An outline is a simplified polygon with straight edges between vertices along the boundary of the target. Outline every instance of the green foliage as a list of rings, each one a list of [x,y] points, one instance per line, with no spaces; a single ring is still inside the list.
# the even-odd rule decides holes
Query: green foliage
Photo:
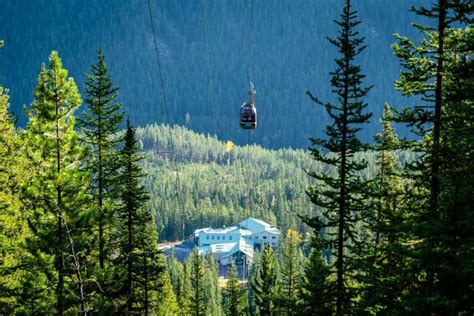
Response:
[[[258,266],[256,268],[256,276],[253,281],[252,286],[255,302],[259,315],[266,316],[275,314],[276,275],[275,268],[275,263],[273,255],[273,251],[270,245],[267,245],[263,251],[261,259]]]
[[[399,302],[403,301],[403,296],[410,295],[408,290],[410,285],[404,276],[408,274],[407,265],[410,259],[406,254],[406,246],[412,236],[410,232],[406,230],[408,215],[405,211],[403,198],[404,192],[400,170],[400,164],[396,150],[400,147],[400,142],[391,123],[393,116],[389,105],[385,103],[382,121],[382,133],[377,134],[375,138],[377,152],[376,163],[376,172],[373,179],[371,191],[372,197],[373,213],[370,218],[369,227],[373,235],[373,241],[365,244],[365,255],[361,256],[359,264],[365,274],[361,281],[361,299],[360,307],[365,312],[370,311],[374,313],[406,313],[404,306]]]
[[[418,45],[406,37],[398,36],[398,43],[394,45],[395,53],[404,68],[395,87],[405,94],[421,97],[419,106],[404,109],[398,113],[395,119],[412,127],[414,133],[420,136],[420,140],[408,143],[415,151],[419,152],[419,160],[405,166],[404,175],[409,185],[405,196],[404,211],[409,214],[408,229],[413,235],[410,245],[406,249],[411,260],[409,267],[410,293],[403,304],[410,310],[430,314],[451,314],[468,313],[473,310],[468,301],[472,301],[473,293],[468,284],[472,284],[472,275],[466,260],[472,260],[472,237],[472,232],[465,230],[474,221],[468,205],[472,205],[472,197],[466,190],[472,190],[472,164],[469,158],[472,154],[472,147],[466,137],[466,132],[472,129],[472,106],[472,102],[466,91],[472,89],[472,60],[466,56],[472,55],[472,17],[474,6],[468,1],[439,0],[430,7],[413,10],[418,14],[435,20],[434,26],[415,26],[422,32],[423,38]]]
[[[104,263],[106,259],[110,263],[110,253],[106,254],[105,249],[113,250],[112,246],[105,243],[111,240],[111,230],[113,226],[113,214],[116,207],[112,201],[114,196],[116,197],[118,188],[117,182],[119,161],[116,149],[118,144],[122,140],[117,136],[119,125],[123,119],[123,113],[121,113],[121,104],[114,102],[118,96],[118,88],[114,88],[109,72],[105,63],[103,51],[99,48],[97,65],[91,65],[91,74],[86,75],[86,100],[87,108],[82,114],[82,118],[80,122],[80,127],[83,133],[83,140],[92,150],[89,158],[85,160],[84,168],[92,174],[93,179],[90,190],[94,198],[93,206],[97,214],[98,246],[100,268],[104,270]]]
[[[321,249],[322,243],[319,236],[313,236],[311,251],[304,265],[304,275],[300,290],[301,302],[299,306],[300,312],[304,315],[327,315],[331,314],[334,308],[334,298],[333,287],[329,285],[331,274],[330,267],[327,262],[323,258]]]
[[[279,263],[278,288],[277,298],[275,301],[280,313],[287,315],[297,315],[299,312],[298,307],[300,299],[300,289],[302,284],[303,266],[304,257],[300,248],[301,240],[298,232],[288,228],[285,238],[280,243],[276,258]]]
[[[189,266],[190,286],[190,303],[188,311],[184,313],[197,316],[202,315],[206,315],[206,304],[205,291],[206,291],[204,278],[206,273],[205,269],[205,265],[203,257],[198,253],[197,249],[194,249],[190,254],[187,264]]]
[[[368,147],[359,140],[360,125],[368,122],[367,105],[362,100],[370,89],[362,86],[364,76],[356,64],[364,47],[354,28],[359,24],[348,0],[337,24],[341,29],[337,38],[330,41],[340,55],[335,60],[338,68],[329,74],[336,102],[322,103],[308,92],[313,101],[326,107],[327,139],[312,138],[312,145],[323,147],[310,149],[311,158],[304,150],[266,150],[257,146],[235,147],[229,152],[217,138],[197,134],[178,126],[150,125],[135,131],[128,120],[125,134],[118,130],[124,116],[101,49],[86,81],[86,105],[79,130],[74,115],[82,103],[74,80],[69,78],[56,51],[51,53],[49,64],[41,67],[26,129],[15,128],[16,118],[9,112],[9,92],[0,86],[0,312],[7,314],[33,315],[66,314],[241,315],[415,314],[456,315],[473,314],[474,223],[472,186],[474,170],[473,123],[474,60],[473,3],[463,0],[438,0],[432,7],[413,9],[420,16],[437,19],[433,26],[415,25],[424,38],[418,43],[400,35],[394,49],[403,69],[395,85],[404,95],[417,97],[417,105],[392,114],[389,105],[385,104],[381,132],[375,139],[374,152],[362,152]],[[230,278],[221,294],[217,262],[212,256],[202,257],[195,248],[183,265],[172,254],[166,259],[158,247],[158,230],[162,240],[185,239],[195,228],[234,224],[249,216],[261,218],[288,232],[274,258],[271,246],[254,255],[247,288],[241,285],[234,264],[230,268]],[[185,109],[187,127],[202,129],[196,122],[211,122],[207,102],[200,102],[199,83],[170,101],[179,106],[188,94],[196,97],[190,108],[172,107],[174,114]],[[302,111],[294,111],[300,129],[274,127],[263,129],[265,136],[255,138],[265,144],[287,143],[316,121]],[[390,121],[404,122],[420,138],[399,140]],[[308,233],[305,221],[312,231],[309,258],[303,259],[300,233]],[[163,36],[172,58],[186,56],[195,67],[200,62],[188,57],[189,50],[177,49]],[[229,135],[230,117],[217,122],[218,133]],[[195,11],[183,6],[183,14],[169,14],[169,19],[183,19]],[[223,6],[243,9],[243,3],[210,5],[210,13]],[[156,93],[140,94],[143,106],[148,106],[146,99]],[[292,12],[293,7],[278,4],[280,10]],[[157,114],[150,108],[137,116]],[[133,3],[116,5],[131,9]],[[188,67],[190,63],[178,63],[177,67]],[[311,16],[308,9],[300,18]],[[306,200],[304,194],[306,190],[312,203]],[[171,61],[165,58],[165,71]],[[164,3],[164,13],[171,9]],[[315,181],[307,178],[306,169]]]
[[[29,232],[25,218],[22,214],[22,205],[18,189],[26,178],[27,167],[27,163],[23,157],[18,154],[23,142],[14,127],[14,121],[9,109],[9,98],[8,91],[0,86],[0,199],[0,301],[0,310],[9,314],[14,314],[16,310],[22,303],[18,296],[22,286],[21,279],[25,276],[26,272],[22,264],[25,257],[25,252],[18,250],[23,248],[27,237],[29,237]]]
[[[205,257],[206,273],[204,277],[206,305],[207,309],[206,311],[206,315],[219,316],[223,315],[222,304],[221,289],[218,283],[218,265],[216,259],[210,255]]]
[[[308,91],[307,93],[314,102],[323,105],[333,121],[326,128],[327,139],[311,138],[312,144],[323,148],[332,154],[326,154],[318,148],[311,148],[310,153],[315,160],[333,168],[335,175],[325,172],[313,172],[309,174],[319,182],[307,191],[313,203],[323,208],[323,217],[306,218],[307,224],[316,229],[315,234],[319,234],[319,229],[327,228],[325,237],[326,243],[324,248],[329,247],[334,249],[334,259],[333,271],[337,274],[336,282],[329,284],[335,290],[328,292],[336,295],[336,315],[346,314],[354,302],[355,294],[354,281],[357,269],[352,258],[358,254],[366,239],[361,222],[366,216],[367,203],[364,197],[368,187],[368,183],[359,173],[368,167],[366,161],[356,161],[354,157],[356,153],[366,148],[357,137],[363,124],[367,123],[372,114],[364,112],[368,105],[361,100],[367,94],[371,87],[363,87],[362,82],[365,76],[361,72],[360,67],[355,64],[355,59],[364,48],[363,44],[364,39],[359,37],[355,27],[361,23],[357,19],[357,12],[352,10],[350,1],[346,0],[344,8],[339,21],[335,21],[340,27],[338,38],[328,40],[338,49],[339,55],[335,60],[337,67],[335,71],[331,72],[332,77],[331,81],[332,91],[336,96],[338,103],[322,103]]]
[[[222,302],[224,314],[227,316],[231,316],[236,315],[236,316],[247,315],[246,289],[240,284],[237,270],[236,265],[232,262],[229,269],[228,279],[222,294]]]
[[[119,253],[113,264],[124,268],[122,289],[123,293],[122,301],[124,304],[120,309],[126,312],[148,310],[147,293],[146,289],[140,288],[147,286],[150,281],[152,273],[147,271],[148,255],[154,256],[156,250],[156,234],[152,228],[152,214],[144,205],[148,198],[146,191],[140,183],[143,176],[139,163],[143,158],[138,152],[138,143],[136,139],[135,131],[128,120],[125,134],[123,148],[120,153],[121,157],[121,166],[119,178],[121,204],[118,213],[119,220],[116,235]],[[153,272],[159,274],[161,268]]]
[[[25,306],[24,312],[51,312],[55,309],[57,313],[86,311],[87,307],[84,289],[84,281],[89,270],[86,254],[90,252],[92,215],[87,206],[90,199],[86,191],[90,180],[88,174],[80,169],[80,162],[85,154],[79,143],[79,138],[74,129],[75,123],[74,111],[80,106],[81,100],[74,81],[63,67],[57,53],[53,51],[50,57],[49,69],[43,64],[40,72],[25,137],[24,154],[31,164],[30,177],[23,185],[25,212],[32,235],[27,242],[30,265],[38,267],[34,277],[30,275],[42,290],[37,291],[26,284],[23,288],[32,302],[44,295],[51,297],[53,288],[55,300],[41,301]],[[30,284],[31,280],[26,279],[25,283]]]

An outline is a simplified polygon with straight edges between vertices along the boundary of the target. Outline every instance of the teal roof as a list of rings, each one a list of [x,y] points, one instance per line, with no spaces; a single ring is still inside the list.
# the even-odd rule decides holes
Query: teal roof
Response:
[[[260,233],[265,231],[268,232],[275,234],[279,234],[280,233],[278,229],[272,225],[265,222],[261,220],[253,218],[252,219],[251,217],[246,219],[239,223],[239,226],[249,230],[254,234]]]
[[[215,255],[216,259],[228,257],[233,255],[239,251],[243,252],[246,256],[253,257],[253,243],[248,241],[243,238],[239,238],[241,239],[237,242],[231,243],[222,243],[200,246],[196,247],[200,254],[210,254]]]

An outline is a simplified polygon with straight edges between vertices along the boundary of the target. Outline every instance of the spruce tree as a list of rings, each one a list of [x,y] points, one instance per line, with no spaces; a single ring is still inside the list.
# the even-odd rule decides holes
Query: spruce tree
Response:
[[[139,296],[138,286],[137,282],[144,276],[141,264],[145,264],[149,260],[146,256],[147,252],[153,252],[148,242],[147,233],[151,233],[147,227],[150,223],[151,219],[151,215],[144,205],[148,199],[148,195],[141,184],[141,180],[144,175],[139,164],[143,157],[138,152],[138,143],[135,134],[135,130],[131,125],[129,120],[127,120],[127,127],[124,138],[124,146],[120,153],[122,166],[119,177],[121,206],[118,211],[120,224],[118,228],[119,236],[120,252],[115,262],[116,265],[120,265],[125,268],[124,274],[125,278],[123,284],[124,304],[121,309],[128,313],[134,312],[136,307],[145,304],[145,298]],[[145,259],[141,262],[143,256],[145,252]]]
[[[310,255],[308,257],[304,266],[304,274],[300,290],[301,301],[298,307],[300,311],[303,315],[330,315],[333,310],[332,298],[335,294],[330,291],[334,289],[329,285],[331,273],[330,267],[323,258],[320,248],[323,244],[319,236],[313,236],[313,237]]]
[[[84,291],[84,282],[88,269],[85,263],[92,243],[91,224],[91,215],[87,206],[90,199],[86,191],[90,181],[88,174],[79,168],[84,155],[80,145],[78,134],[74,131],[75,121],[74,112],[82,103],[74,81],[63,67],[57,52],[53,51],[50,56],[49,70],[44,64],[40,72],[26,132],[25,153],[31,165],[31,176],[24,186],[24,200],[29,226],[34,236],[28,242],[28,246],[37,267],[47,278],[49,285],[55,284],[55,309],[58,314],[68,312],[87,313],[86,295]]]
[[[194,250],[190,253],[187,265],[189,266],[190,286],[190,302],[189,309],[187,313],[198,316],[201,315],[206,315],[206,304],[205,291],[206,291],[204,282],[205,272],[206,274],[203,257],[198,253],[197,249],[192,249]]]
[[[275,306],[274,302],[275,298],[276,276],[275,269],[275,263],[273,255],[273,251],[270,245],[267,245],[264,249],[262,255],[261,260],[256,272],[256,277],[252,285],[256,306],[260,315],[265,316],[273,315],[275,311]]]
[[[471,208],[474,203],[473,193],[474,173],[474,143],[472,139],[474,116],[474,101],[471,94],[474,89],[474,61],[471,57],[474,53],[474,31],[470,25],[463,29],[452,30],[446,40],[446,44],[450,49],[450,57],[446,63],[446,69],[449,74],[445,79],[445,91],[444,130],[441,134],[443,157],[440,169],[440,184],[441,188],[440,203],[441,222],[445,228],[440,244],[442,251],[442,258],[437,273],[439,277],[436,290],[441,298],[442,310],[454,314],[473,313],[472,301],[474,301],[472,262],[474,262],[474,213]]]
[[[86,74],[86,97],[85,102],[87,107],[83,114],[83,118],[80,122],[80,126],[84,134],[84,141],[92,148],[92,154],[85,162],[84,168],[90,171],[94,177],[91,187],[91,192],[94,197],[94,207],[97,212],[98,247],[99,265],[102,270],[108,255],[105,250],[113,251],[113,246],[106,243],[111,241],[111,230],[113,226],[113,211],[116,206],[113,202],[113,196],[117,197],[117,180],[118,158],[117,146],[121,140],[118,134],[119,126],[123,119],[122,105],[116,102],[118,95],[118,88],[114,87],[107,67],[102,49],[99,48],[97,64],[91,66],[91,74]]]
[[[247,315],[246,292],[242,286],[239,281],[238,275],[237,268],[234,262],[230,263],[228,279],[224,288],[222,297],[223,299],[222,303],[224,312],[224,314],[229,316],[238,315]]]
[[[372,114],[363,112],[368,105],[361,100],[369,91],[371,87],[363,87],[362,81],[364,77],[359,66],[355,65],[355,58],[365,47],[355,28],[360,23],[357,19],[357,12],[352,10],[351,1],[347,0],[339,21],[335,22],[342,28],[337,38],[328,40],[338,49],[340,56],[335,59],[337,67],[335,71],[331,73],[332,92],[336,95],[338,103],[329,102],[324,104],[326,111],[334,122],[326,128],[327,139],[311,138],[312,145],[319,146],[331,153],[327,155],[319,149],[314,147],[309,150],[315,160],[337,170],[337,174],[333,176],[326,173],[309,172],[311,176],[321,182],[307,191],[312,202],[323,209],[323,218],[307,219],[307,223],[314,228],[327,228],[327,246],[335,247],[333,269],[336,274],[336,282],[330,283],[335,295],[331,300],[336,302],[336,314],[341,315],[349,312],[355,294],[355,290],[352,285],[356,268],[352,259],[360,250],[358,249],[365,240],[357,232],[356,224],[366,217],[364,197],[368,184],[360,175],[360,171],[364,170],[367,165],[366,161],[357,161],[353,156],[366,148],[357,137],[357,133],[361,130],[363,124],[367,123]],[[316,104],[323,104],[309,92],[306,92]]]
[[[471,166],[468,162],[473,148],[468,142],[451,147],[458,140],[468,140],[463,137],[470,128],[469,122],[472,122],[472,111],[465,111],[470,105],[467,91],[472,88],[472,82],[468,78],[472,77],[472,63],[467,56],[472,55],[472,40],[462,35],[472,33],[471,28],[474,6],[471,1],[439,0],[429,8],[422,7],[413,11],[417,14],[434,20],[434,26],[415,25],[422,33],[424,37],[418,45],[405,37],[397,35],[398,43],[394,45],[395,53],[404,68],[395,87],[407,96],[418,96],[419,104],[413,107],[404,109],[397,115],[396,120],[407,124],[421,140],[408,143],[414,151],[418,152],[419,159],[411,164],[407,164],[405,174],[411,186],[407,194],[406,212],[410,213],[410,229],[413,233],[413,246],[409,248],[411,259],[412,290],[405,303],[408,308],[427,314],[455,314],[472,310],[467,302],[473,295],[467,284],[471,281],[464,259],[472,258],[472,251],[464,251],[472,248],[472,235],[467,228],[472,221],[472,212],[467,211],[466,205],[471,203],[469,195],[461,191],[467,186],[454,178],[461,179],[458,166],[468,172]],[[458,114],[464,116],[460,121]]]
[[[298,308],[300,297],[300,289],[303,271],[303,255],[300,248],[301,239],[298,232],[292,229],[288,229],[285,237],[280,245],[278,256],[280,267],[280,271],[278,279],[279,289],[277,304],[282,314],[289,315],[296,315],[298,312]]]
[[[400,171],[401,165],[398,158],[400,142],[391,123],[393,116],[389,105],[385,103],[382,121],[382,133],[377,134],[375,138],[377,154],[376,159],[376,170],[371,187],[373,211],[369,226],[372,233],[373,240],[365,245],[366,255],[360,258],[360,266],[366,268],[366,274],[362,281],[362,297],[361,308],[374,313],[406,313],[403,304],[400,304],[409,287],[403,275],[408,273],[406,266],[409,259],[406,255],[405,246],[410,239],[411,233],[406,231],[406,223],[408,214],[404,213],[403,200],[404,193]]]
[[[182,290],[182,286],[184,277],[183,264],[176,259],[175,253],[173,248],[172,248],[166,258],[166,269],[169,275],[169,279],[178,298]]]
[[[178,299],[177,297],[180,308],[180,315],[189,315],[189,311],[191,306],[191,301],[192,289],[191,282],[190,267],[189,258],[183,265],[183,280],[182,284],[178,284],[178,289],[180,289]]]
[[[204,287],[205,291],[204,293],[206,309],[206,315],[218,316],[222,315],[222,304],[221,291],[220,287],[218,283],[218,267],[216,259],[211,255],[206,255],[204,262],[205,266]]]

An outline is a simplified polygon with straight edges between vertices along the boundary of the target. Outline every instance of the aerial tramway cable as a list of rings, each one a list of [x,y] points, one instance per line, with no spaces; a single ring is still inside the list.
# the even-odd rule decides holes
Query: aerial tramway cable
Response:
[[[150,20],[154,46],[159,73],[160,80],[161,92],[163,100],[163,106],[167,123],[169,128],[169,132],[171,152],[170,159],[174,162],[174,166],[176,177],[176,197],[182,208],[183,215],[185,214],[184,201],[181,197],[180,193],[181,189],[175,149],[175,145],[173,133],[171,124],[170,115],[168,108],[164,79],[157,40],[156,32],[155,27],[151,4],[150,0],[147,0],[148,7],[148,11]],[[183,241],[184,239],[185,229],[185,225],[183,220]]]
[[[208,74],[208,90],[209,100],[211,107],[211,112],[213,123],[213,131],[215,136],[217,137],[217,131],[215,115],[215,101],[214,97],[211,71],[210,58],[209,44],[208,37],[208,24],[205,0],[203,0],[202,3],[201,10],[203,18],[203,31],[205,39],[206,47],[206,59]]]
[[[253,31],[254,9],[254,4],[255,0],[251,0],[250,14],[250,18],[249,29],[250,27],[249,36],[249,57],[247,73],[247,82],[251,82],[252,80],[253,60],[253,48],[254,44]]]
[[[253,56],[254,38],[253,29],[254,12],[255,0],[251,0],[250,7],[249,35],[249,47],[248,51],[247,72],[247,81],[250,85],[249,90],[250,94],[253,89],[252,79],[253,69]],[[247,159],[250,167],[250,145],[251,133],[252,129],[248,129],[247,133]],[[253,200],[250,193],[250,177],[251,175],[250,168],[249,168],[247,179],[247,190],[248,188],[247,194],[251,204],[253,204]],[[253,100],[252,95],[250,100]]]

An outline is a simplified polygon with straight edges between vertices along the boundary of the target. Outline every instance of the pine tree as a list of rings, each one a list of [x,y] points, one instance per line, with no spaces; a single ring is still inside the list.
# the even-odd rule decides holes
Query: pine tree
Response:
[[[115,264],[120,265],[125,267],[125,278],[123,286],[123,291],[125,304],[120,308],[129,313],[134,312],[135,308],[144,304],[145,298],[140,298],[138,294],[137,283],[144,275],[140,265],[140,261],[145,253],[145,258],[142,264],[148,262],[146,255],[148,251],[153,252],[153,249],[149,250],[150,245],[147,239],[147,235],[150,231],[146,226],[150,224],[151,216],[148,211],[144,206],[145,202],[148,200],[148,196],[140,182],[143,175],[139,164],[143,157],[138,152],[138,143],[135,135],[135,131],[131,125],[129,120],[127,120],[127,129],[125,133],[123,149],[121,151],[121,159],[122,167],[120,171],[120,191],[121,205],[119,212],[120,224],[118,230],[120,233],[119,237],[120,253],[116,260]]]
[[[89,197],[86,191],[90,181],[88,174],[80,170],[80,164],[84,152],[80,147],[78,135],[74,130],[75,122],[74,112],[82,103],[74,81],[63,67],[57,53],[52,51],[48,70],[43,64],[39,76],[26,133],[25,153],[32,167],[30,180],[25,184],[24,201],[30,228],[34,235],[27,243],[35,264],[47,278],[49,286],[54,282],[55,294],[55,309],[58,314],[63,314],[68,311],[85,314],[87,310],[84,286],[87,270],[86,263],[92,241],[90,227],[91,215],[87,207]]]
[[[438,294],[441,298],[442,312],[447,311],[452,314],[473,313],[472,301],[474,300],[472,265],[474,261],[474,234],[472,230],[474,226],[474,214],[471,209],[474,204],[473,191],[474,160],[472,158],[474,154],[474,144],[472,140],[472,135],[474,118],[472,93],[474,86],[474,61],[469,57],[474,55],[474,32],[471,25],[463,29],[452,30],[446,40],[446,46],[450,48],[450,57],[446,62],[445,68],[450,75],[445,77],[445,102],[443,128],[441,133],[443,157],[440,169],[440,205],[441,223],[444,227],[440,245],[442,252],[442,259],[437,270],[439,281],[436,285]]]
[[[183,264],[183,280],[182,284],[178,284],[178,289],[180,289],[178,297],[177,297],[180,308],[180,315],[189,315],[189,311],[191,304],[191,297],[192,293],[191,280],[190,269],[189,258],[188,261]]]
[[[301,302],[299,305],[300,312],[304,315],[330,315],[333,310],[333,303],[332,298],[335,294],[330,292],[333,288],[329,285],[331,273],[330,267],[323,258],[320,248],[323,244],[319,236],[313,236],[311,251],[304,267],[304,275],[300,290]]]
[[[254,251],[254,255],[253,258],[252,263],[249,267],[248,274],[247,298],[249,314],[253,315],[257,314],[257,308],[256,303],[255,292],[252,284],[255,284],[258,276],[258,271],[261,264],[262,253],[259,251]]]
[[[246,292],[244,288],[240,285],[236,266],[233,261],[230,265],[228,279],[224,288],[222,298],[223,296],[223,306],[224,314],[230,316],[236,315],[237,316],[243,315],[247,315]]]
[[[273,251],[270,245],[267,245],[263,251],[261,261],[257,269],[257,274],[252,286],[254,292],[255,302],[260,315],[265,316],[273,315],[275,307],[274,301],[275,299],[275,288],[276,284],[275,265],[273,255]]]
[[[291,229],[288,229],[287,233],[280,246],[279,251],[279,255],[280,271],[278,280],[279,286],[279,297],[277,301],[277,305],[282,312],[287,315],[297,315],[300,297],[299,297],[303,271],[303,255],[300,248],[301,239],[298,232]]]
[[[465,278],[469,273],[458,264],[466,258],[472,258],[472,252],[460,250],[472,248],[470,233],[466,226],[473,221],[465,205],[471,202],[466,194],[459,195],[459,189],[465,185],[453,185],[456,181],[451,181],[460,176],[455,166],[459,163],[466,163],[472,147],[463,144],[455,150],[457,154],[450,148],[457,133],[468,130],[472,115],[471,111],[463,112],[469,105],[469,98],[465,92],[473,87],[466,78],[473,75],[466,75],[472,68],[466,56],[473,53],[466,39],[460,41],[456,34],[469,33],[474,7],[470,1],[439,0],[430,8],[412,9],[416,14],[436,20],[435,26],[415,25],[422,33],[424,37],[418,46],[407,38],[397,35],[398,43],[394,45],[395,52],[404,68],[395,87],[407,96],[415,95],[420,97],[420,105],[404,109],[397,115],[396,120],[407,124],[422,140],[409,143],[419,154],[419,159],[406,167],[407,180],[413,185],[407,193],[406,212],[410,213],[410,229],[414,235],[410,255],[413,259],[410,265],[413,288],[405,304],[412,310],[428,314],[456,314],[466,311],[472,310],[466,299],[472,295],[465,295],[470,278]],[[461,121],[455,118],[459,113],[459,109],[464,117]],[[458,95],[463,95],[459,98],[450,99],[450,95]],[[451,129],[453,121],[457,121],[455,129]],[[453,36],[457,38],[454,42],[450,40]],[[469,168],[469,164],[461,166]]]
[[[188,313],[191,315],[206,315],[205,286],[204,282],[205,272],[204,262],[202,256],[198,253],[197,249],[193,249],[193,250],[190,254],[188,261],[189,268],[190,282],[190,304]]]
[[[385,103],[382,121],[382,133],[377,134],[375,138],[377,154],[376,161],[376,170],[372,185],[373,212],[369,227],[373,234],[373,242],[366,244],[366,256],[360,258],[360,267],[367,267],[362,287],[362,302],[360,307],[374,313],[406,313],[403,304],[400,304],[409,287],[403,276],[406,272],[406,266],[409,259],[406,255],[406,245],[410,238],[410,233],[406,231],[406,222],[408,214],[404,213],[403,202],[403,188],[400,170],[401,166],[396,151],[400,147],[400,142],[391,123],[393,116],[389,105]]]
[[[114,207],[112,197],[116,197],[118,186],[116,185],[118,164],[117,144],[122,140],[117,136],[119,125],[123,120],[122,105],[115,102],[118,96],[118,88],[114,87],[109,72],[105,63],[105,58],[102,49],[99,49],[97,64],[91,66],[91,74],[86,75],[86,100],[87,108],[83,115],[80,126],[84,133],[84,140],[92,149],[91,157],[85,161],[85,168],[93,174],[93,180],[91,188],[97,213],[98,244],[99,262],[100,268],[104,270],[104,263],[108,255],[105,249],[113,250],[112,245],[107,245],[105,241],[110,240]]]
[[[141,224],[135,228],[135,232],[138,245],[134,252],[134,256],[136,256],[135,281],[136,285],[136,304],[135,311],[141,311],[145,316],[161,307],[165,305],[171,309],[170,300],[173,301],[173,296],[170,292],[171,285],[170,285],[162,252],[158,250],[157,244],[158,236],[152,215],[144,206],[140,215],[141,219]]]
[[[218,283],[218,268],[216,259],[211,255],[207,255],[204,261],[205,267],[204,286],[205,292],[204,292],[206,311],[206,315],[215,316],[221,316],[223,313],[222,309],[222,305],[221,290]]]
[[[7,90],[0,86],[0,207],[0,267],[0,310],[7,314],[14,314],[21,311],[21,307],[23,303],[19,294],[22,286],[21,279],[26,276],[27,272],[23,265],[25,254],[24,255],[25,240],[29,233],[24,216],[22,216],[22,206],[18,190],[22,182],[26,180],[28,167],[24,158],[18,154],[22,145],[20,137],[14,127],[14,117],[9,111],[9,96]]]
[[[183,281],[184,277],[183,264],[177,260],[173,247],[166,258],[166,265],[169,276],[170,281],[173,287],[173,289],[179,299],[182,289]]]
[[[367,167],[366,161],[357,161],[354,157],[355,153],[362,151],[365,147],[356,136],[361,129],[363,124],[367,123],[372,114],[363,112],[367,105],[361,100],[369,91],[371,87],[362,87],[362,81],[364,77],[359,66],[355,65],[355,58],[366,46],[362,46],[364,39],[359,37],[354,29],[360,23],[357,19],[357,12],[352,11],[350,0],[346,0],[340,21],[335,22],[341,27],[338,38],[329,40],[338,50],[342,57],[336,58],[337,69],[332,74],[331,84],[339,104],[328,103],[324,104],[326,111],[334,122],[326,128],[327,139],[311,138],[312,144],[320,146],[332,154],[327,155],[315,147],[310,150],[312,156],[316,160],[334,168],[338,174],[334,176],[323,173],[310,172],[310,175],[323,183],[309,189],[308,194],[314,204],[323,208],[323,219],[307,219],[307,223],[314,227],[331,228],[335,230],[328,229],[327,246],[334,245],[336,282],[331,285],[335,290],[336,314],[341,315],[347,313],[351,307],[352,300],[355,296],[353,285],[355,269],[352,257],[357,255],[359,246],[364,243],[364,238],[358,234],[356,224],[365,218],[365,202],[363,198],[368,185],[361,177],[359,172]],[[322,104],[318,99],[308,92],[307,93],[315,103]]]
[[[178,302],[178,299],[173,291],[172,285],[167,274],[162,274],[159,283],[160,288],[159,288],[157,304],[152,307],[152,315],[180,315],[180,306]]]

